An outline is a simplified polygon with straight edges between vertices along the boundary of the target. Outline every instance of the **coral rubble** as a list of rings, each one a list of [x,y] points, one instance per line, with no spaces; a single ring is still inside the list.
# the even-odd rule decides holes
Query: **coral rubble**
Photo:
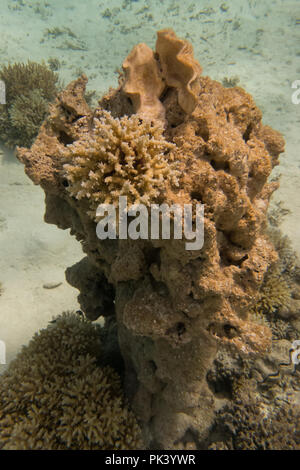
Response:
[[[256,301],[268,267],[277,260],[277,255],[266,232],[266,214],[270,197],[279,184],[267,180],[285,145],[280,134],[262,123],[262,115],[249,94],[239,87],[227,88],[201,74],[201,68],[193,56],[192,46],[169,30],[159,31],[155,54],[144,45],[138,45],[123,63],[125,71],[116,90],[111,90],[102,98],[97,109],[91,111],[84,98],[86,77],[82,76],[59,94],[31,149],[18,149],[18,157],[24,164],[28,176],[46,191],[46,221],[71,231],[81,243],[87,258],[83,261],[84,277],[90,282],[82,281],[80,265],[68,269],[68,280],[80,289],[86,315],[93,319],[100,315],[106,315],[102,292],[111,294],[110,308],[116,316],[119,343],[125,366],[125,385],[127,394],[142,426],[145,446],[159,448],[196,448],[206,439],[215,417],[218,402],[215,390],[209,384],[207,375],[219,350],[223,348],[230,354],[248,358],[263,355],[271,345],[271,331],[266,325],[253,321],[249,313]],[[148,204],[156,199],[167,204],[205,204],[204,245],[201,250],[186,251],[184,240],[99,240],[96,235],[96,223],[91,217],[95,204],[116,198],[125,193]]]

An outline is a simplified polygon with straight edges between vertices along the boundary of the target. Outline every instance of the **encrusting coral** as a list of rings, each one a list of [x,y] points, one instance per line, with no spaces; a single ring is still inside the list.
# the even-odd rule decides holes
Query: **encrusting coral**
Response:
[[[13,450],[83,450],[136,449],[140,447],[140,431],[133,414],[129,409],[124,399],[119,376],[110,366],[102,366],[98,364],[101,354],[100,327],[71,313],[64,313],[58,317],[45,329],[36,334],[29,344],[25,346],[0,379],[0,449]]]
[[[0,79],[5,83],[6,100],[6,104],[0,104],[0,138],[7,146],[12,147],[17,145],[30,146],[36,136],[41,125],[47,114],[49,103],[53,101],[58,91],[58,76],[43,63],[41,64],[29,61],[26,63],[16,63],[4,66],[0,70]]]
[[[206,438],[213,422],[218,404],[216,395],[207,382],[207,374],[220,348],[225,348],[229,353],[247,357],[264,355],[271,345],[271,330],[265,325],[252,321],[250,311],[256,301],[268,267],[276,262],[277,255],[266,232],[267,212],[270,196],[278,186],[278,182],[268,182],[268,178],[285,146],[281,134],[262,124],[262,115],[250,95],[240,88],[224,88],[221,84],[201,75],[201,67],[194,59],[191,45],[170,30],[159,31],[155,54],[131,54],[124,63],[125,73],[116,90],[111,89],[94,111],[89,108],[84,98],[87,79],[83,76],[73,82],[58,96],[31,149],[18,149],[18,157],[24,163],[27,175],[46,192],[45,220],[71,232],[81,243],[88,258],[67,271],[68,281],[81,290],[81,299],[87,300],[85,314],[92,319],[104,314],[101,291],[111,292],[111,305],[115,312],[119,343],[125,366],[125,387],[133,408],[141,421],[145,446],[168,449],[184,447],[195,448]],[[145,162],[138,168],[133,180],[123,157],[133,151],[136,162],[140,153],[134,151],[136,142],[129,142],[121,129],[117,137],[110,129],[134,123],[138,138],[146,144],[143,151],[151,175],[160,157],[164,177],[145,200],[149,204],[156,196],[161,184],[165,187],[159,197],[167,206],[204,203],[204,244],[202,249],[186,251],[184,240],[173,239],[145,240],[100,240],[96,234],[96,223],[89,217],[95,201],[103,202],[122,193],[125,176],[129,190],[139,201],[144,194],[136,185],[145,182]],[[106,178],[105,186],[92,185],[96,161],[112,161],[110,140],[113,135],[119,158]],[[109,137],[104,146],[95,150],[94,142],[96,134]],[[160,145],[151,142],[156,122],[160,125],[156,139]],[[179,175],[178,183],[171,178],[174,162]],[[84,267],[84,277],[91,282],[82,282],[80,266]],[[125,137],[123,154],[120,136]],[[91,165],[92,173],[88,175],[86,165]],[[92,281],[93,299],[88,289]],[[104,180],[102,174],[97,181],[102,184]]]

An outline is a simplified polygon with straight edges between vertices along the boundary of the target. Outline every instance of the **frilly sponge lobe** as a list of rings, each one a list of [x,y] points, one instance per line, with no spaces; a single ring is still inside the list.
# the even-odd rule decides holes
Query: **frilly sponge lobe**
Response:
[[[142,43],[134,47],[131,52],[123,63],[123,68],[126,75],[126,80],[124,86],[124,90],[132,100],[136,113],[141,117],[156,120],[164,120],[165,109],[159,99],[165,88],[165,84],[160,73],[157,61],[155,60],[154,53],[146,44]]]
[[[198,78],[202,71],[201,67],[193,56],[193,47],[188,41],[178,38],[172,29],[167,29],[157,32],[156,54],[144,43],[136,45],[123,63],[123,68],[125,72],[125,81],[123,87],[124,92],[131,98],[133,103],[135,112],[142,117],[146,117],[154,120],[158,119],[164,122],[165,118],[165,109],[160,99],[164,91],[169,87],[176,88],[178,95],[178,102],[184,112],[189,114],[193,112],[197,103],[197,95],[199,91],[199,83]]]
[[[161,125],[152,123],[147,120],[141,121],[136,114],[130,117],[114,118],[108,111],[97,112],[93,120],[93,126],[88,134],[83,132],[82,136],[72,144],[68,145],[60,154],[65,162],[64,166],[65,176],[69,183],[68,190],[70,194],[78,199],[87,198],[90,202],[91,209],[95,209],[99,203],[113,203],[117,205],[119,196],[127,196],[128,206],[139,202],[149,206],[151,201],[155,201],[163,191],[168,181],[177,182],[172,152],[175,146],[164,138]],[[96,213],[91,211],[93,217]]]
[[[158,31],[157,36],[156,49],[164,77],[168,86],[176,88],[178,92],[178,102],[184,111],[189,114],[193,112],[196,106],[197,102],[199,87],[196,80],[203,70],[193,56],[193,48],[190,43],[177,37],[173,30],[169,29]]]

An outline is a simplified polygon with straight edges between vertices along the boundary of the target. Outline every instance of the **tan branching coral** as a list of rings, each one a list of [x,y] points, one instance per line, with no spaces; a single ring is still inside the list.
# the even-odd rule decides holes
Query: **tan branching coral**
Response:
[[[140,117],[156,120],[157,119],[164,122],[164,117],[165,111],[163,105],[159,99],[162,93],[165,88],[165,84],[160,73],[157,61],[154,56],[154,53],[146,44],[142,43],[133,48],[131,52],[123,63],[123,68],[126,75],[124,90],[132,100],[135,111]]]
[[[125,403],[119,377],[109,366],[99,367],[97,363],[101,349],[99,328],[71,313],[67,313],[58,317],[50,326],[34,336],[29,345],[25,347],[0,378],[0,449],[19,450],[54,450],[135,449],[140,446],[138,426],[132,413]]]
[[[93,119],[93,127],[90,133],[83,133],[82,137],[77,140],[61,152],[64,161],[69,162],[64,164],[65,176],[69,184],[68,191],[79,200],[83,198],[89,199],[92,217],[95,217],[95,209],[101,203],[111,203],[118,204],[118,196],[127,196],[129,205],[136,203],[142,203],[148,206],[151,201],[155,201],[162,192],[169,181],[177,182],[175,169],[173,161],[174,157],[171,151],[175,148],[174,144],[167,142],[163,135],[163,128],[158,124],[154,124],[147,120],[141,122],[137,114],[130,117],[125,116],[120,119],[113,118],[110,113],[104,111],[98,113]]]

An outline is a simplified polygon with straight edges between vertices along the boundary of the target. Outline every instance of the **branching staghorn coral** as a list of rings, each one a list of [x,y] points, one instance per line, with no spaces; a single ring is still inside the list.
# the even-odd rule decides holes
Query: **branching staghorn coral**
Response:
[[[66,162],[64,166],[65,176],[69,184],[68,191],[79,200],[83,198],[89,199],[91,217],[95,218],[95,210],[99,203],[118,203],[118,196],[127,196],[129,205],[136,203],[142,203],[146,205],[158,198],[169,181],[176,183],[177,174],[173,162],[174,157],[172,151],[176,146],[164,139],[162,125],[153,124],[148,120],[141,121],[138,116],[134,115],[130,117],[114,118],[109,112],[103,111],[94,118],[92,131],[88,134],[84,133],[80,139],[69,145],[61,152],[63,157]]]
[[[0,69],[0,79],[5,83],[6,97],[6,105],[0,105],[0,139],[8,146],[13,147],[17,145],[30,146],[37,134],[39,128],[47,114],[49,103],[54,100],[58,90],[58,76],[43,63],[41,64],[29,61],[27,64],[21,63],[17,63],[4,66]]]
[[[110,366],[100,367],[97,363],[101,352],[100,327],[70,313],[64,313],[32,339],[28,346],[24,347],[5,373],[0,378],[0,449],[35,450],[55,450],[70,449],[74,450],[113,449],[135,449],[140,446],[138,426],[132,413],[125,403],[118,374]]]

